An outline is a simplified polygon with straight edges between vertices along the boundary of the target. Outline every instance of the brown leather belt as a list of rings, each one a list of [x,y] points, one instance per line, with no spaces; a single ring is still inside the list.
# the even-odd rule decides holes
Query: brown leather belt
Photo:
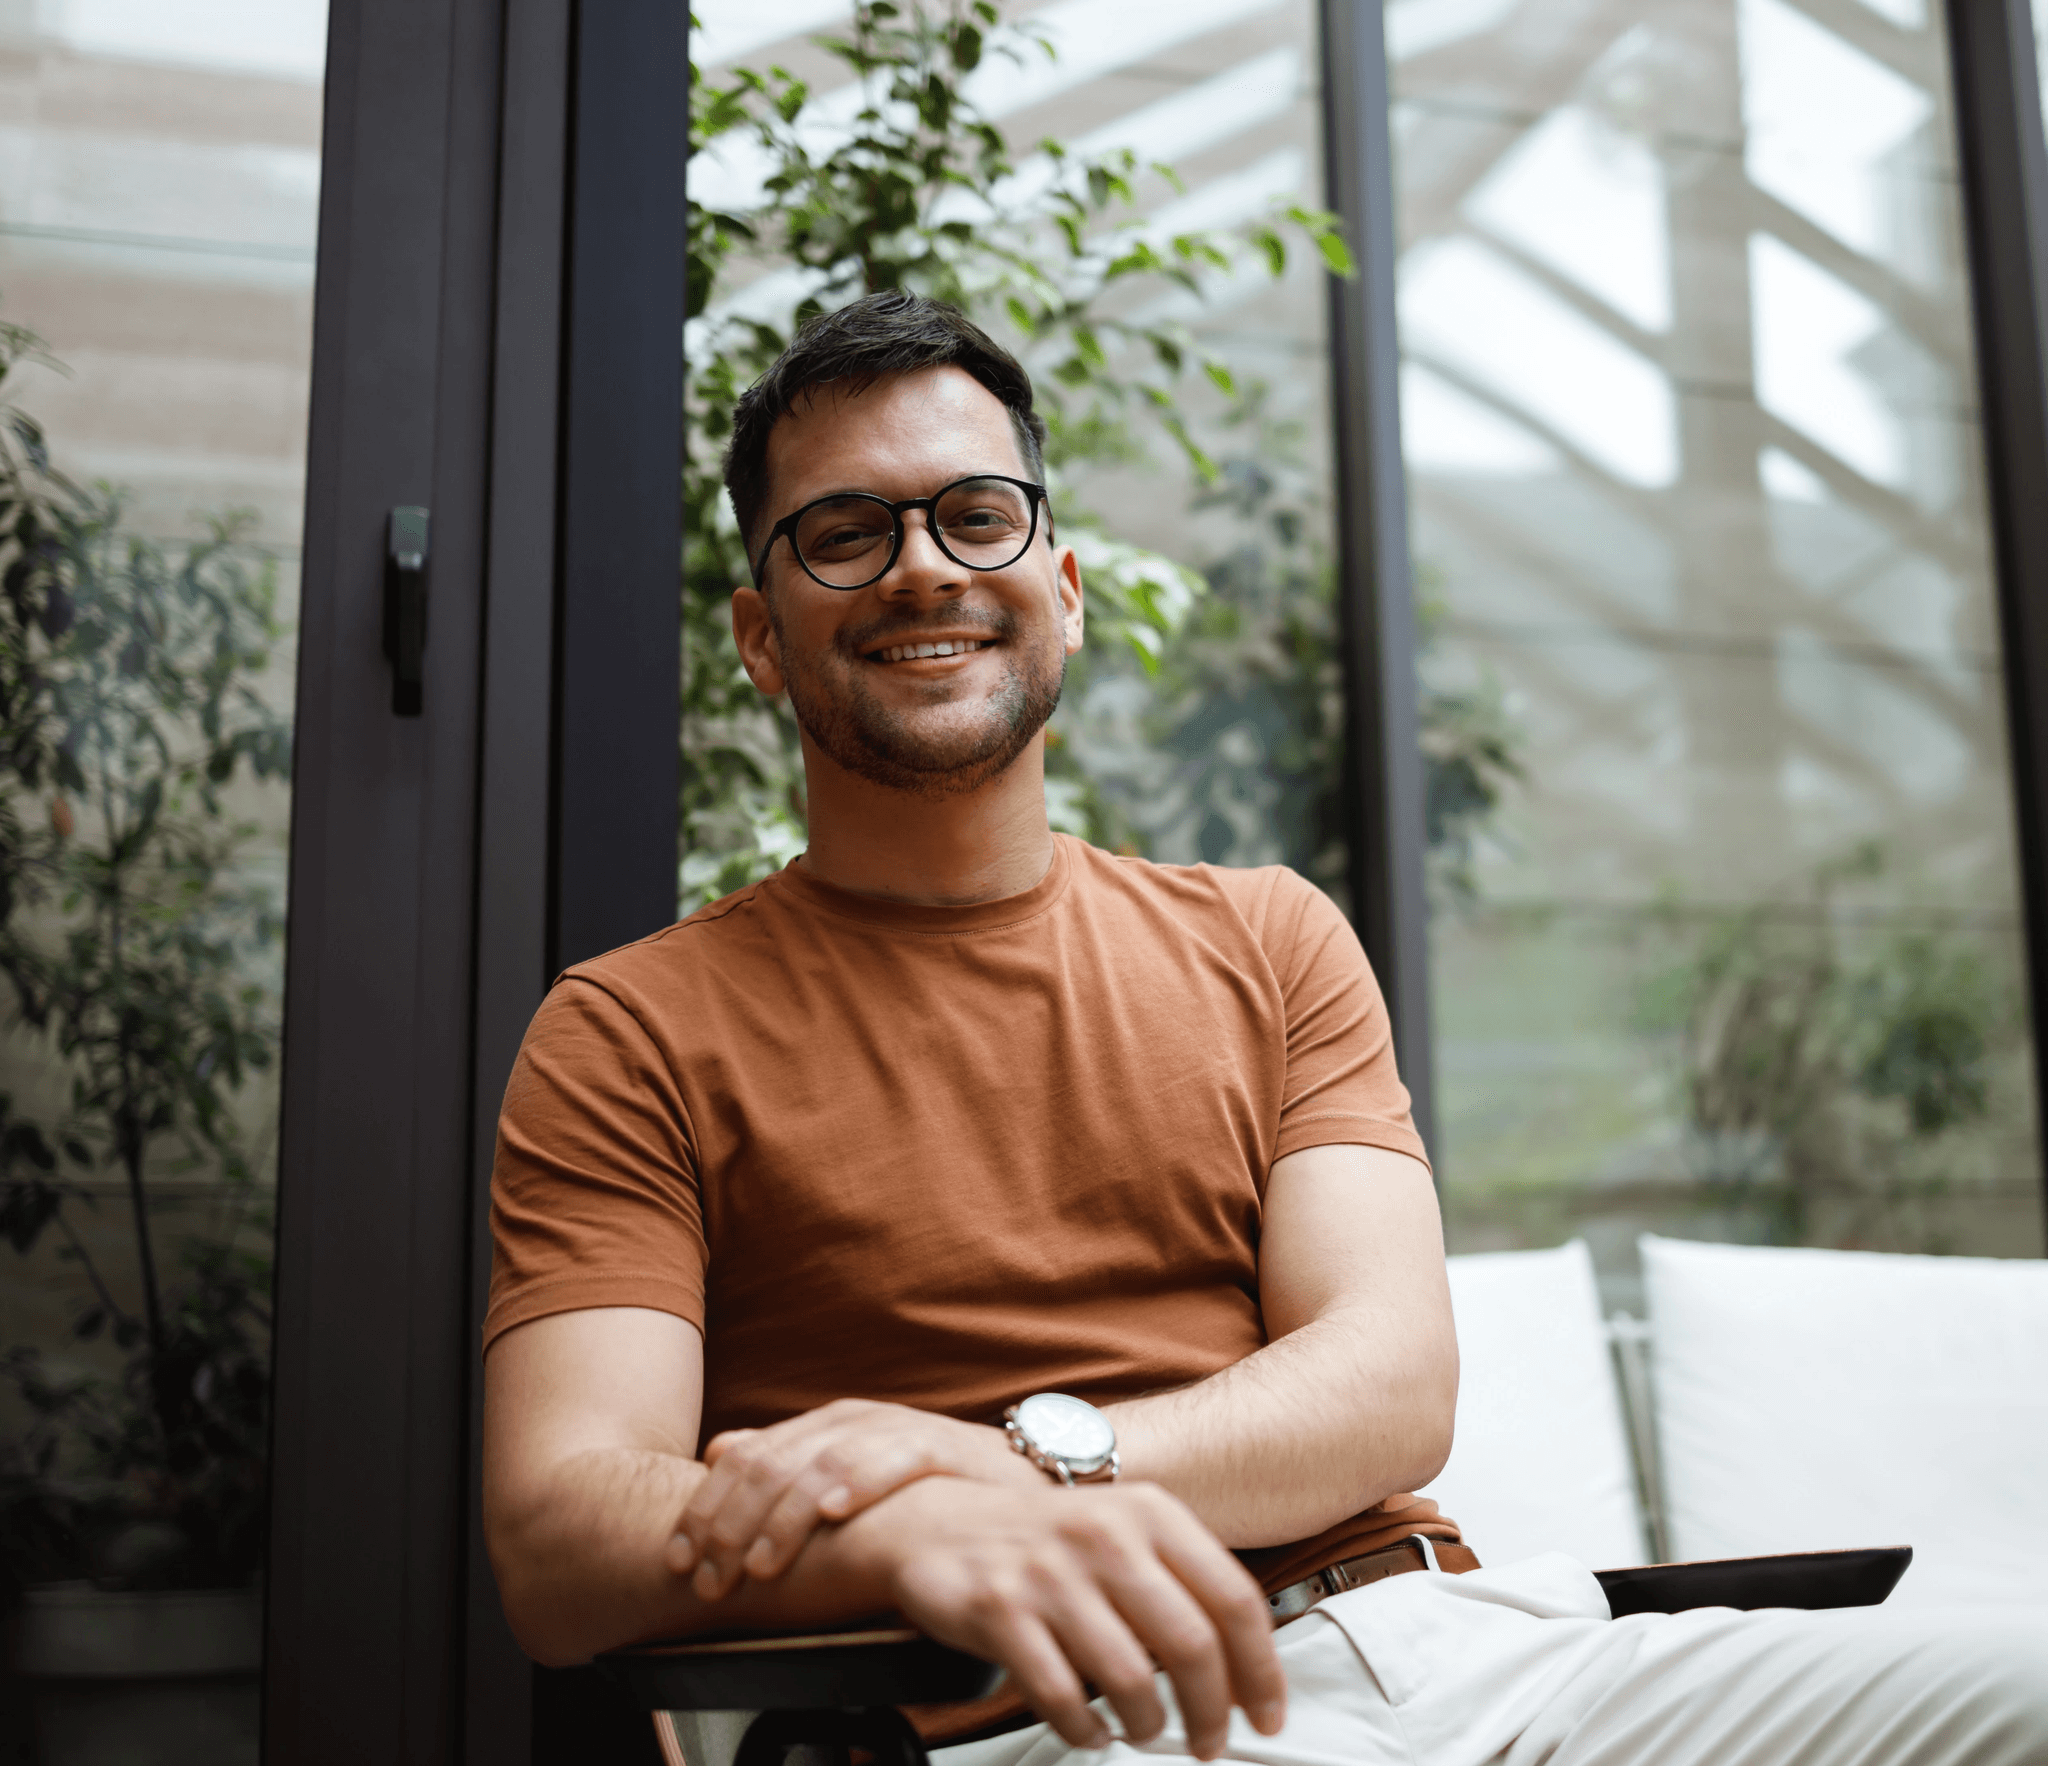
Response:
[[[1433,1570],[1456,1574],[1478,1568],[1479,1561],[1467,1546],[1434,1540],[1418,1532],[1387,1547],[1324,1568],[1268,1597],[1276,1628],[1291,1622],[1331,1595],[1410,1571]],[[948,1747],[1019,1730],[1039,1721],[1011,1682],[1006,1681],[992,1696],[970,1704],[902,1708],[929,1748]]]
[[[1468,1550],[1415,1533],[1382,1549],[1333,1564],[1267,1597],[1277,1627],[1303,1615],[1323,1599],[1403,1573],[1423,1570],[1458,1574],[1478,1564]]]

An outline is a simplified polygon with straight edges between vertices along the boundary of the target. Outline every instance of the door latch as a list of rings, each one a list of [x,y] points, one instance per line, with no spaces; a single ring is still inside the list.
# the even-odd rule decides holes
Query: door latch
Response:
[[[429,509],[419,506],[398,506],[389,511],[384,586],[383,649],[392,666],[392,712],[401,717],[421,716],[423,700],[423,668],[427,618]]]

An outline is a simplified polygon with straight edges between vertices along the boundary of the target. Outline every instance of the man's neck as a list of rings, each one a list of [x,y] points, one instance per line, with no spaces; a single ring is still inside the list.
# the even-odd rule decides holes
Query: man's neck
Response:
[[[956,798],[926,798],[879,786],[834,764],[805,740],[809,841],[802,868],[819,880],[859,894],[922,905],[967,906],[1026,893],[1043,878],[1052,860],[1052,836],[1045,814],[1042,736],[1000,776]]]

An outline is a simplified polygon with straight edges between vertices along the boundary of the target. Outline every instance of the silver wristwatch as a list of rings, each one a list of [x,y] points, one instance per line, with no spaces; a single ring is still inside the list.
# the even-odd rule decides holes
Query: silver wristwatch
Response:
[[[1004,1427],[1013,1449],[1065,1485],[1114,1481],[1120,1466],[1114,1429],[1106,1415],[1088,1402],[1062,1393],[1039,1393],[1026,1398],[1004,1412]]]

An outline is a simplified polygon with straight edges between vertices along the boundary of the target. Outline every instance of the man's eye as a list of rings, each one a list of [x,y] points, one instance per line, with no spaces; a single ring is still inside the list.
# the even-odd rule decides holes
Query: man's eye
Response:
[[[875,530],[855,526],[842,526],[828,531],[809,542],[818,549],[844,549],[871,543],[881,537]]]
[[[950,529],[958,531],[998,531],[1015,525],[1014,517],[1006,511],[992,508],[963,511],[950,517],[947,524]]]

